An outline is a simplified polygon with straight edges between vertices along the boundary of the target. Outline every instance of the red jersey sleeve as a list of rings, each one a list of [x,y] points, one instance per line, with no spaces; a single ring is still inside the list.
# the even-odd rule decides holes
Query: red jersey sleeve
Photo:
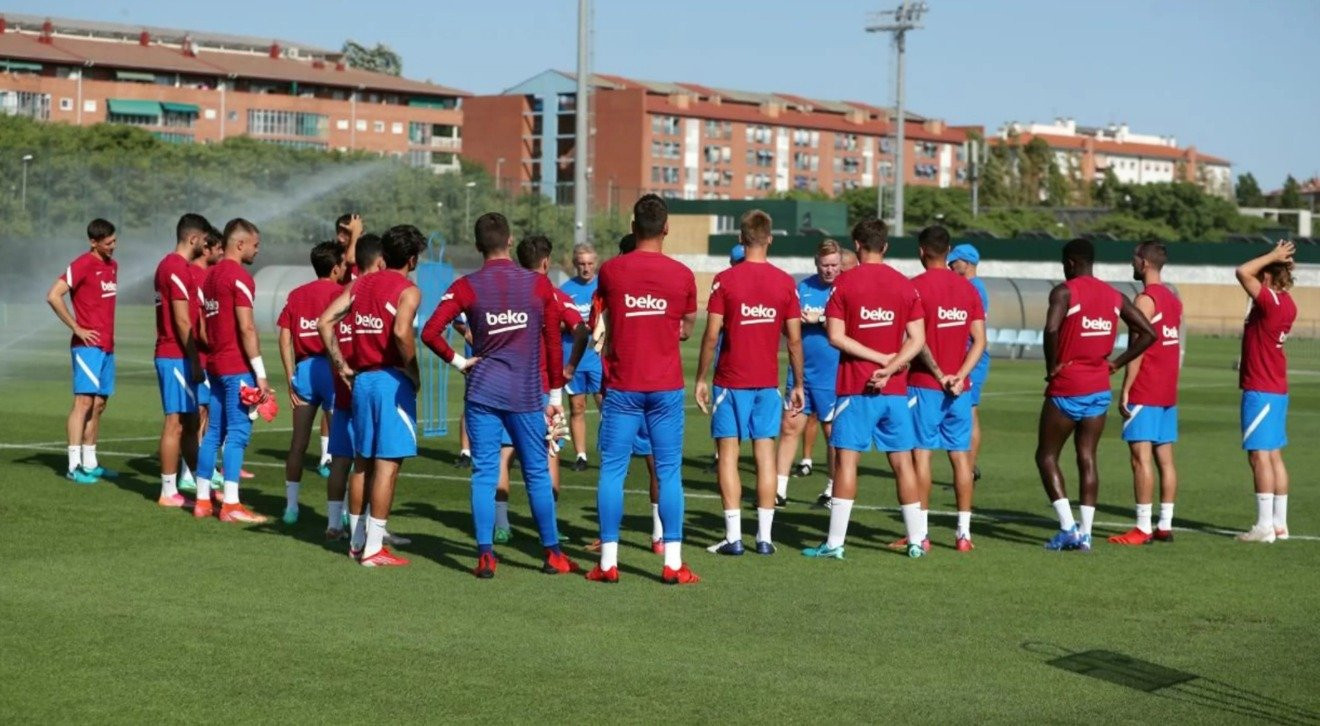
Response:
[[[543,301],[542,351],[547,355],[545,363],[548,383],[550,390],[562,388],[564,384],[562,350],[559,339],[561,322],[563,318],[561,314],[561,306],[555,294],[555,290],[548,277],[540,276],[536,284],[536,292]]]
[[[985,320],[985,312],[979,295],[973,287],[972,294],[968,296],[970,307],[970,321]]]
[[[825,317],[842,320],[846,320],[845,307],[843,300],[846,294],[846,289],[842,275],[837,279],[828,297],[825,309]]]
[[[288,303],[286,301],[286,304],[278,316],[276,324],[278,328],[292,329],[290,322],[290,312]]]
[[[698,308],[697,303],[697,292],[695,278],[691,271],[684,268],[686,272],[686,285],[685,298],[683,310],[684,315],[696,313]]]
[[[233,296],[235,307],[243,307],[252,308],[254,304],[254,300],[255,284],[253,278],[245,270],[240,270],[240,274],[234,279],[233,284],[235,288],[235,293]]]
[[[925,312],[923,303],[919,294],[914,287],[907,292],[906,310],[908,322],[924,319]]]
[[[461,278],[454,282],[442,297],[440,302],[424,327],[422,333],[422,342],[448,364],[454,360],[455,352],[446,340],[445,331],[448,326],[463,313],[464,309],[471,303],[474,297],[471,287],[465,279]]]
[[[726,290],[721,279],[722,273],[716,276],[712,285],[711,292],[708,302],[707,309],[709,313],[717,314],[723,316],[725,313],[725,302]]]
[[[790,276],[785,283],[785,312],[782,318],[785,322],[792,319],[800,319],[802,315],[800,300],[796,284]]]

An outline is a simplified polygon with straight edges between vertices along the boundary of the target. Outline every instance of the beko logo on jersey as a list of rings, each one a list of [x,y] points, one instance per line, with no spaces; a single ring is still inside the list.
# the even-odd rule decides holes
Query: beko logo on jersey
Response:
[[[858,328],[871,328],[888,326],[894,323],[896,316],[894,311],[884,309],[880,307],[874,308],[860,307],[859,317],[866,322],[859,324]]]
[[[528,313],[523,311],[516,311],[511,309],[497,313],[489,311],[485,312],[485,322],[488,327],[487,334],[497,334],[519,329],[523,329],[527,327],[529,319]]]
[[[937,317],[940,322],[936,327],[952,327],[960,325],[968,321],[969,315],[967,311],[959,308],[945,308],[939,305],[937,308]]]
[[[298,318],[299,322],[299,329],[306,331],[315,331],[317,327],[317,321],[314,319],[309,319],[301,316]]]
[[[1177,327],[1161,326],[1161,333],[1164,338],[1169,339],[1177,339],[1179,336],[1179,331]]]
[[[740,307],[740,311],[742,318],[741,324],[753,324],[774,323],[777,317],[777,312],[774,308],[763,305],[750,306],[743,302]]]
[[[382,317],[355,312],[353,324],[357,333],[371,333],[384,331],[385,323]]]
[[[649,294],[641,296],[635,296],[624,293],[625,317],[629,317],[649,315],[660,315],[666,313],[668,301],[664,299]]]
[[[117,283],[113,281],[100,280],[100,285],[102,293],[102,297],[111,297],[116,295],[117,289]]]
[[[218,300],[208,299],[204,301],[204,309],[206,317],[212,317],[219,314],[219,304]]]
[[[823,306],[802,306],[803,317],[812,318],[823,316],[825,309]]]
[[[1084,330],[1105,332],[1109,332],[1113,330],[1113,321],[1108,319],[1098,318],[1091,318],[1083,316],[1081,323]]]

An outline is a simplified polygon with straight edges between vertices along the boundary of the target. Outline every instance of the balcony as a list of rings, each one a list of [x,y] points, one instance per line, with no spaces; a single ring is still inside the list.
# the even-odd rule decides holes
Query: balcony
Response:
[[[462,138],[454,137],[432,136],[430,145],[433,149],[454,152],[462,152]]]

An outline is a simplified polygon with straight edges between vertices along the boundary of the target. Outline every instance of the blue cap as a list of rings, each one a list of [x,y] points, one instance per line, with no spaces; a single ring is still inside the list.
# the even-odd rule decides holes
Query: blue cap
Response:
[[[951,251],[947,258],[949,264],[960,260],[973,265],[979,264],[980,256],[979,251],[971,244],[964,243],[955,246]]]
[[[730,254],[730,264],[736,264],[745,260],[746,256],[746,250],[743,244],[739,243],[734,245],[731,249]]]

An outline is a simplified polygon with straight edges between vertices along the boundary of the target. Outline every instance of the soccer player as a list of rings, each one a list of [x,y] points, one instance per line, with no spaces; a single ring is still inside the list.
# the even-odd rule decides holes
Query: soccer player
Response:
[[[984,386],[988,379],[991,357],[987,346],[968,380],[967,395],[971,396],[972,418],[971,454],[974,481],[981,478],[978,459],[981,446],[981,430],[979,418],[979,407]],[[967,279],[975,288],[981,300],[982,309],[988,322],[990,311],[988,290],[977,272],[980,259],[979,250],[973,245],[965,243],[954,247],[947,259],[948,266],[955,272]]]
[[[1122,437],[1129,445],[1134,487],[1136,526],[1126,533],[1109,537],[1109,542],[1122,545],[1138,545],[1173,540],[1172,521],[1177,484],[1173,447],[1178,437],[1177,391],[1180,368],[1180,336],[1182,304],[1176,295],[1162,283],[1162,269],[1167,261],[1167,249],[1161,242],[1149,241],[1137,245],[1132,260],[1134,279],[1143,282],[1143,290],[1134,300],[1135,306],[1150,322],[1157,336],[1157,342],[1127,365],[1122,385],[1119,410],[1123,420]],[[1161,502],[1158,526],[1152,531],[1152,505],[1157,465],[1160,479]]]
[[[178,492],[179,461],[198,463],[198,386],[207,378],[199,356],[199,331],[203,311],[202,296],[195,285],[196,275],[193,264],[203,254],[208,237],[215,228],[201,215],[189,213],[181,216],[176,225],[176,249],[162,259],[155,270],[156,323],[155,367],[164,416],[159,448],[161,468],[161,491],[157,502],[163,507],[187,507],[189,502]]]
[[[1244,326],[1238,384],[1242,391],[1241,411],[1242,447],[1246,452],[1252,472],[1257,504],[1257,519],[1253,528],[1238,536],[1239,541],[1268,543],[1289,538],[1286,516],[1290,477],[1282,459],[1282,449],[1287,445],[1286,424],[1288,404],[1287,362],[1284,345],[1297,314],[1297,306],[1288,291],[1293,284],[1292,273],[1295,245],[1289,241],[1282,241],[1272,250],[1237,267],[1236,278],[1251,299],[1251,307]]]
[[[189,308],[195,315],[192,321],[197,348],[199,366],[202,371],[202,381],[196,386],[197,416],[196,440],[199,445],[209,424],[209,411],[212,399],[210,378],[206,371],[208,363],[204,310],[205,302],[203,290],[208,272],[223,256],[223,238],[220,231],[212,227],[208,231],[202,252],[189,267],[189,271],[192,275],[190,293],[197,296],[197,304]],[[176,488],[181,492],[195,492],[195,479],[187,459],[181,459]]]
[[[370,492],[369,513],[363,526],[363,511],[353,511],[358,497],[350,496],[350,555],[368,567],[405,566],[410,561],[391,552],[385,541],[388,516],[391,511],[396,483],[403,461],[417,455],[416,406],[420,377],[416,354],[414,322],[420,300],[420,291],[407,276],[416,268],[420,254],[426,249],[426,238],[413,225],[396,225],[382,234],[381,247],[386,269],[358,278],[329,305],[318,320],[318,331],[338,374],[352,382],[352,434],[355,451],[355,468],[363,472],[365,488]],[[338,346],[337,323],[348,317],[353,337],[351,357],[345,359]]]
[[[208,274],[203,290],[209,353],[208,370],[212,380],[212,394],[216,403],[197,458],[195,517],[204,518],[212,515],[211,491],[217,455],[223,444],[223,494],[219,517],[224,522],[261,524],[268,520],[265,516],[252,512],[239,501],[239,477],[252,426],[248,406],[241,401],[241,388],[256,386],[264,399],[275,394],[268,383],[253,311],[256,288],[253,278],[244,268],[255,260],[260,248],[260,232],[254,224],[242,217],[229,220],[224,229],[224,257]]]
[[[887,228],[882,220],[870,219],[855,224],[851,234],[859,260],[857,268],[841,274],[836,280],[825,311],[827,331],[831,344],[841,352],[836,381],[836,401],[830,442],[838,451],[827,540],[819,546],[802,550],[807,557],[843,559],[846,533],[858,485],[857,472],[862,453],[874,447],[885,452],[896,479],[897,493],[909,543],[907,550],[909,557],[921,557],[920,501],[912,454],[916,444],[914,423],[907,400],[907,366],[925,344],[924,309],[914,284],[883,260],[888,249]]]
[[[601,466],[597,506],[602,540],[600,561],[587,576],[591,581],[618,582],[618,541],[623,512],[624,484],[638,432],[644,428],[650,436],[658,480],[659,513],[663,524],[664,562],[662,581],[668,584],[694,584],[700,580],[682,561],[682,546],[684,498],[681,474],[684,425],[684,381],[679,344],[690,336],[696,313],[696,283],[691,269],[662,253],[664,239],[668,233],[668,208],[658,195],[646,194],[634,204],[632,227],[637,243],[635,251],[612,258],[601,266],[597,293],[605,322],[605,347],[602,355],[607,392],[603,400],[600,436]]]
[[[114,332],[118,264],[113,258],[117,242],[115,227],[107,220],[96,218],[87,227],[90,250],[70,263],[62,276],[53,283],[46,300],[58,318],[72,331],[71,348],[73,403],[67,420],[68,462],[66,478],[78,484],[95,484],[101,477],[114,478],[117,474],[100,466],[97,460],[96,445],[101,417],[115,385]],[[63,300],[67,293],[74,307],[71,313]]]
[[[772,531],[776,492],[775,437],[785,405],[778,389],[778,362],[781,336],[788,338],[789,359],[794,381],[789,393],[788,413],[799,416],[803,408],[801,313],[793,278],[767,261],[772,237],[771,216],[760,210],[750,210],[742,216],[740,234],[745,260],[716,275],[712,286],[695,383],[695,399],[702,412],[711,414],[711,431],[719,452],[718,473],[725,524],[725,537],[706,549],[711,553],[736,556],[744,553],[741,529],[742,485],[738,470],[740,441],[751,439],[756,466],[757,554],[773,555]],[[713,406],[711,386],[707,381],[716,343],[723,336],[722,354],[715,368]]]
[[[1156,338],[1147,318],[1121,292],[1092,276],[1095,254],[1091,241],[1078,238],[1067,243],[1062,249],[1062,263],[1066,281],[1051,290],[1044,332],[1044,350],[1047,386],[1039,420],[1036,462],[1044,488],[1059,519],[1060,529],[1044,546],[1050,550],[1090,550],[1092,526],[1099,487],[1096,453],[1112,398],[1110,375],[1147,350]],[[1073,432],[1080,483],[1080,529],[1074,520],[1059,463],[1061,449]],[[1130,346],[1114,360],[1108,359],[1113,351],[1120,316],[1130,331]]]
[[[918,236],[919,257],[925,271],[912,279],[925,309],[925,345],[913,363],[909,376],[909,389],[916,427],[916,447],[913,454],[921,504],[922,549],[929,551],[928,513],[932,481],[932,459],[934,449],[945,449],[953,469],[957,516],[954,545],[959,553],[973,550],[970,528],[974,481],[971,452],[972,406],[969,377],[980,359],[986,345],[984,314],[977,291],[969,282],[947,267],[946,258],[950,250],[950,237],[945,227],[934,225],[921,230]]]
[[[292,409],[293,430],[286,462],[286,508],[283,515],[283,523],[291,525],[297,522],[299,510],[298,502],[303,461],[318,407],[330,417],[335,396],[334,375],[316,327],[320,315],[342,291],[339,281],[346,267],[342,249],[336,241],[328,241],[315,245],[309,256],[317,279],[292,290],[277,321],[280,356],[286,375]]]
[[[453,282],[423,329],[422,341],[442,358],[467,376],[464,413],[471,441],[473,466],[471,500],[478,554],[474,575],[485,580],[494,576],[497,563],[493,550],[495,492],[499,475],[500,438],[507,429],[522,468],[532,512],[544,550],[544,572],[555,575],[578,571],[577,565],[561,552],[558,537],[555,500],[550,480],[546,441],[547,423],[562,415],[563,370],[559,337],[561,305],[547,276],[517,267],[510,257],[511,236],[507,219],[499,213],[485,213],[475,222],[476,247],[486,261],[480,269]],[[457,355],[445,339],[444,330],[461,313],[465,313],[473,338],[474,358]],[[543,369],[551,389],[547,397],[543,387]]]
[[[569,394],[570,412],[570,431],[576,454],[573,471],[584,471],[588,465],[586,437],[586,423],[587,395],[593,395],[598,411],[601,403],[601,369],[599,353],[589,348],[576,368],[573,379],[565,384],[565,393]],[[597,266],[597,252],[590,243],[580,243],[573,247],[573,263],[576,275],[565,282],[559,289],[571,298],[579,317],[586,319],[591,313],[591,302],[597,288],[596,270]],[[563,337],[563,359],[568,362],[573,344],[573,336],[566,332]]]
[[[801,336],[803,355],[804,406],[800,415],[787,408],[782,412],[778,446],[776,506],[782,506],[786,500],[790,468],[800,438],[811,419],[818,420],[828,442],[835,399],[835,379],[838,367],[839,352],[830,345],[825,328],[825,307],[835,280],[841,272],[840,248],[835,240],[823,240],[818,247],[815,258],[816,274],[797,283],[797,291],[801,312]],[[828,503],[833,488],[834,450],[827,445],[827,485],[817,501],[823,505]],[[810,473],[812,448],[807,446],[800,467],[805,467],[804,476]],[[798,382],[790,368],[788,385],[791,389]]]

